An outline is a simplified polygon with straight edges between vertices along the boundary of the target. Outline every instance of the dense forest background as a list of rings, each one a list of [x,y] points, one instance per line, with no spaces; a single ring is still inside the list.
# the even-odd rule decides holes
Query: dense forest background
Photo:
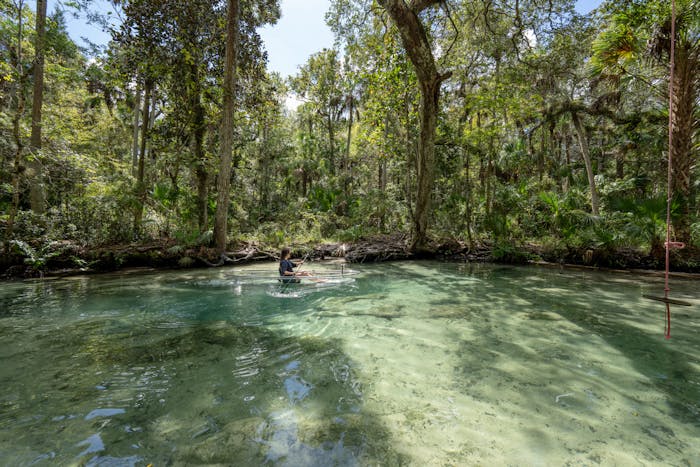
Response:
[[[619,0],[606,2],[589,15],[580,16],[570,0],[330,0],[326,20],[336,36],[336,47],[318,51],[291,77],[266,71],[266,52],[256,28],[278,21],[279,0],[155,0],[113,1],[117,15],[110,19],[82,0],[46,14],[46,1],[0,0],[0,233],[5,267],[19,258],[40,270],[54,255],[84,266],[85,253],[115,245],[161,243],[172,249],[213,247],[221,253],[244,241],[274,248],[291,243],[352,242],[390,233],[414,252],[434,250],[443,244],[459,245],[468,251],[487,246],[495,260],[540,255],[590,262],[632,251],[662,263],[665,236],[669,111],[671,3],[658,0]],[[686,262],[700,241],[700,214],[698,202],[698,114],[700,74],[700,6],[696,0],[678,0],[673,94],[670,100],[673,141],[673,239],[686,243]],[[77,9],[90,12],[92,20],[111,30],[112,40],[106,48],[80,49],[67,35],[64,16]],[[303,102],[293,111],[284,105],[292,93]]]

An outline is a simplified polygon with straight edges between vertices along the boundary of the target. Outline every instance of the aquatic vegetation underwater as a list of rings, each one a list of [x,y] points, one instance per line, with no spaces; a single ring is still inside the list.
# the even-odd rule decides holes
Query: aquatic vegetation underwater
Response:
[[[0,459],[8,465],[186,465],[191,464],[302,465],[641,464],[693,465],[700,457],[696,440],[700,435],[700,321],[694,308],[676,311],[672,340],[663,339],[662,307],[640,296],[660,286],[656,281],[623,275],[498,266],[408,262],[366,266],[354,282],[284,290],[288,297],[270,296],[270,285],[232,280],[229,269],[133,275],[122,274],[3,284],[0,294]],[[700,292],[697,282],[676,283],[676,295],[699,306]]]

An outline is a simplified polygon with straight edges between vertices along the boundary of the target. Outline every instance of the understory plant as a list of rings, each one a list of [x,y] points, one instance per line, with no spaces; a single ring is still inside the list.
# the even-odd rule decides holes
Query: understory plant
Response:
[[[609,199],[608,204],[611,209],[624,215],[624,230],[627,238],[641,240],[649,245],[651,255],[656,258],[661,258],[664,254],[664,247],[663,242],[665,237],[666,223],[666,200],[664,196],[659,196],[651,198],[643,199],[621,197],[613,197]],[[671,211],[672,217],[677,209],[677,203],[673,201]]]
[[[16,254],[23,256],[24,258],[23,262],[33,270],[38,272],[42,277],[47,268],[48,262],[52,259],[61,256],[69,249],[68,246],[60,242],[49,242],[37,248],[33,247],[26,242],[19,240],[10,240],[10,245],[11,251]],[[81,267],[85,265],[84,261],[76,257],[72,257],[72,260],[76,265]]]

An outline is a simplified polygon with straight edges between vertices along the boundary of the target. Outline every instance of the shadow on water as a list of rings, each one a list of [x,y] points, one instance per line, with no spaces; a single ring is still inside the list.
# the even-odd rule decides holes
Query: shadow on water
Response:
[[[669,341],[663,339],[662,305],[659,305],[659,329],[655,335],[636,325],[635,313],[642,313],[649,304],[634,302],[635,298],[623,294],[615,280],[609,280],[604,275],[582,274],[560,274],[522,267],[489,271],[491,280],[480,285],[479,292],[483,310],[480,316],[472,315],[480,329],[479,338],[474,342],[464,343],[461,355],[470,355],[478,347],[479,362],[469,359],[469,366],[494,368],[494,361],[501,358],[526,359],[530,356],[542,358],[537,346],[541,345],[549,354],[549,359],[557,362],[548,369],[556,373],[559,364],[570,365],[566,360],[579,361],[581,356],[576,353],[577,346],[590,346],[592,342],[601,339],[611,348],[626,358],[625,362],[638,373],[636,380],[644,387],[652,388],[665,396],[672,417],[680,422],[700,427],[700,373],[697,369],[697,356],[693,354],[694,344],[684,337]],[[508,310],[510,314],[538,322],[537,326],[550,336],[545,344],[541,336],[523,336],[532,338],[524,345],[519,342],[508,342],[494,336],[500,332],[496,328],[508,326],[486,316],[490,307]],[[576,326],[561,327],[562,319]],[[635,401],[630,395],[631,403],[643,405],[644,401]],[[462,370],[468,372],[473,370],[466,365]],[[506,381],[511,377],[503,374]]]
[[[697,437],[700,424],[700,379],[697,334],[679,327],[672,341],[664,341],[662,313],[659,309],[657,333],[652,332],[651,306],[633,294],[639,283],[601,274],[559,273],[520,267],[506,268],[474,267],[455,272],[454,265],[444,267],[444,279],[431,289],[442,292],[430,298],[426,307],[430,319],[447,319],[451,339],[457,343],[454,383],[458,391],[472,399],[473,425],[506,426],[505,433],[527,440],[528,452],[517,453],[525,465],[559,463],[551,454],[563,450],[571,458],[597,464],[639,463],[693,465],[697,451],[688,440]],[[430,263],[425,276],[413,272],[407,276],[418,284],[431,284],[434,272]],[[448,284],[460,283],[460,275],[482,280],[472,285],[465,281],[457,290]],[[615,446],[629,446],[629,457],[616,457]],[[450,320],[459,320],[464,324],[450,325]]]
[[[73,321],[62,326],[37,330],[0,320],[0,363],[0,387],[0,457],[12,465],[84,463],[88,465],[190,465],[213,464],[238,465],[358,465],[405,462],[392,448],[388,430],[363,405],[362,383],[356,375],[354,362],[340,350],[339,342],[312,337],[290,337],[260,326],[246,326],[223,320],[194,323],[180,327],[118,323],[103,316]]]
[[[630,296],[630,284],[619,286],[624,277],[573,271],[560,272],[522,267],[428,262],[384,263],[378,272],[369,272],[363,279],[366,283],[356,299],[365,301],[372,314],[377,314],[382,297],[393,293],[386,287],[397,280],[413,283],[428,295],[425,319],[468,319],[479,329],[477,341],[466,343],[460,354],[477,356],[484,361],[468,361],[478,367],[493,369],[493,363],[484,363],[494,358],[519,360],[531,355],[535,358],[543,358],[536,344],[526,346],[498,337],[509,324],[498,320],[515,316],[530,321],[530,326],[520,326],[512,332],[516,336],[536,322],[535,328],[543,328],[547,334],[523,335],[533,342],[552,341],[545,346],[554,365],[549,370],[556,371],[556,363],[565,360],[577,360],[576,345],[586,346],[599,339],[626,358],[626,363],[638,373],[637,380],[665,396],[672,417],[681,422],[700,427],[700,375],[697,357],[692,350],[698,348],[686,339],[677,337],[669,341],[663,339],[662,305],[658,305],[659,315],[659,329],[656,335],[636,325],[635,313],[646,313],[655,303],[638,302],[639,296]],[[402,303],[399,299],[392,305],[400,320]],[[489,309],[507,310],[505,315],[491,315]],[[562,319],[574,325],[563,328],[559,323]],[[513,378],[504,372],[504,381]],[[354,299],[350,294],[345,301]]]
[[[612,285],[588,290],[584,297],[575,291],[558,292],[556,312],[562,317],[581,328],[603,339],[609,345],[625,356],[637,372],[646,377],[646,383],[665,395],[673,417],[679,421],[700,427],[700,372],[688,363],[693,356],[675,349],[679,347],[673,342],[663,340],[662,333],[663,329],[662,312],[663,306],[657,305],[659,312],[658,330],[656,334],[651,334],[636,326],[623,322],[630,319],[635,320],[634,316],[625,315],[626,306],[630,306],[613,289]],[[604,315],[606,310],[610,312],[609,316]]]

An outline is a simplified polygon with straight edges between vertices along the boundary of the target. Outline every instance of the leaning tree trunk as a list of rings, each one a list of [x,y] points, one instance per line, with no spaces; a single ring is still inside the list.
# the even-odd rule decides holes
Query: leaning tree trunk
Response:
[[[46,30],[45,24],[46,22],[47,0],[36,0],[36,33],[33,93],[32,114],[32,123],[30,141],[30,149],[32,156],[28,162],[30,185],[30,203],[33,212],[40,214],[44,213],[46,205],[46,197],[43,168],[40,158],[42,131],[42,114],[44,79],[44,61]]]
[[[219,253],[223,255],[227,244],[227,218],[230,201],[230,180],[232,165],[232,155],[234,123],[233,119],[234,107],[234,98],[237,60],[239,16],[239,0],[228,0],[227,25],[227,34],[225,54],[225,63],[223,111],[221,130],[220,157],[220,167],[217,185],[217,204],[214,233],[216,248]]]
[[[580,146],[583,159],[585,163],[591,195],[591,205],[593,216],[599,216],[599,202],[598,197],[589,149],[587,137],[585,131],[578,115],[572,111],[571,116],[576,131]]]
[[[677,240],[682,242],[689,243],[691,239],[690,221],[694,206],[693,179],[693,137],[697,124],[694,114],[695,103],[698,97],[695,82],[696,69],[700,64],[694,56],[688,46],[681,46],[676,48],[671,118],[673,143],[672,154],[673,159],[672,190],[680,203],[680,210],[673,220],[674,232]]]
[[[418,16],[420,12],[431,6],[439,4],[441,0],[415,0],[407,4],[405,0],[378,0],[391,17],[399,32],[403,46],[415,70],[419,83],[421,95],[420,118],[420,136],[416,162],[417,172],[417,189],[413,223],[413,235],[411,250],[417,253],[426,248],[428,239],[427,230],[430,212],[434,173],[434,144],[437,119],[440,85],[443,80],[449,77],[450,73],[440,74],[437,69],[431,46],[428,40],[425,28]]]

